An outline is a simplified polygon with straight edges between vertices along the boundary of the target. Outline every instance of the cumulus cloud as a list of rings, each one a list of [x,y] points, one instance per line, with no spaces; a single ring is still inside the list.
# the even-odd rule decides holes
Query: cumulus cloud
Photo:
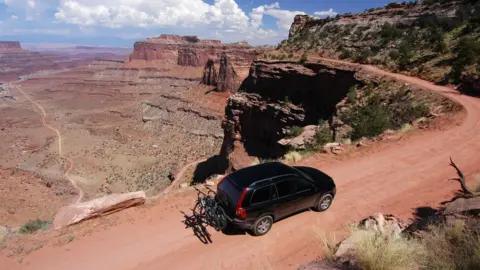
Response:
[[[17,20],[18,18],[18,16],[16,15],[12,15],[11,18],[13,20]]]
[[[251,19],[251,24],[253,28],[257,28],[262,25],[264,15],[268,15],[273,17],[277,19],[276,25],[279,29],[284,30],[288,30],[293,22],[295,15],[300,14],[305,14],[304,12],[298,11],[294,11],[284,10],[280,9],[280,3],[276,2],[270,5],[265,5],[252,9],[252,12],[249,14]]]
[[[130,27],[164,27],[180,25],[188,27],[199,25],[212,24],[220,28],[245,29],[248,25],[248,16],[242,11],[234,0],[215,0],[214,4],[210,5],[200,0],[105,0],[101,1],[89,0],[62,0],[55,16],[56,20],[60,22],[85,26],[95,25],[113,28]]]
[[[314,15],[325,17],[333,17],[337,15],[338,13],[333,11],[333,9],[331,8],[328,10],[324,11],[320,11],[314,12]]]

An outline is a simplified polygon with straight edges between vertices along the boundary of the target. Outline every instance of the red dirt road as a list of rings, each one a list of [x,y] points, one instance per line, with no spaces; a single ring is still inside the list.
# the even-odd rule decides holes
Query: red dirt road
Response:
[[[316,238],[319,232],[341,232],[348,221],[360,219],[376,212],[392,213],[403,218],[410,218],[416,207],[427,206],[437,206],[440,201],[451,197],[459,184],[445,180],[456,175],[448,165],[450,155],[467,175],[478,170],[480,158],[480,99],[462,95],[450,88],[436,86],[423,80],[390,73],[367,66],[363,68],[376,73],[391,76],[445,95],[462,104],[466,110],[466,116],[460,124],[444,131],[431,131],[418,133],[396,142],[382,150],[332,165],[321,164],[318,157],[311,157],[300,163],[323,169],[337,181],[337,196],[331,208],[326,213],[305,212],[288,219],[275,223],[270,233],[262,237],[255,237],[248,235],[228,235],[212,232],[213,244],[205,245],[192,235],[192,231],[183,228],[181,210],[187,210],[184,202],[193,200],[193,194],[159,200],[162,205],[148,209],[145,215],[132,213],[135,220],[73,241],[62,247],[45,247],[24,258],[22,263],[11,263],[12,267],[6,269],[46,269],[50,270],[79,269],[136,269],[140,270],[159,269],[292,269],[320,255],[320,248]]]

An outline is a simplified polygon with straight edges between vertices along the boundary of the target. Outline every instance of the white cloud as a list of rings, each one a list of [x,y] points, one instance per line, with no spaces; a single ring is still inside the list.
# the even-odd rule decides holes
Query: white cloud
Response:
[[[275,9],[269,9],[265,11],[265,14],[269,15],[277,19],[276,25],[281,29],[284,30],[289,30],[293,21],[295,16],[299,14],[306,14],[306,13],[299,11],[294,11]]]
[[[215,0],[214,5],[210,5],[200,0],[139,0],[135,1],[127,0],[105,0],[101,1],[91,0],[62,0],[55,16],[56,20],[61,22],[85,26],[96,25],[110,28],[133,27],[160,27],[175,26],[179,25],[189,27],[199,25],[207,25],[212,24],[220,28],[245,29],[248,25],[248,18],[245,13],[241,10],[234,0]]]
[[[333,10],[331,7],[329,10],[325,11],[320,11],[314,12],[314,15],[326,17],[326,16],[331,17],[333,17],[337,15],[338,13],[333,11]]]
[[[16,15],[12,15],[11,18],[13,20],[17,20],[18,18],[18,16]]]
[[[261,26],[263,21],[263,16],[268,15],[273,17],[277,19],[276,26],[281,30],[289,30],[294,18],[298,14],[305,14],[304,12],[298,11],[281,10],[278,1],[270,5],[265,5],[252,9],[252,12],[249,14],[251,19],[251,24],[253,28],[257,28]]]
[[[35,9],[36,4],[35,0],[30,0],[27,2],[29,7],[33,9],[34,7]]]

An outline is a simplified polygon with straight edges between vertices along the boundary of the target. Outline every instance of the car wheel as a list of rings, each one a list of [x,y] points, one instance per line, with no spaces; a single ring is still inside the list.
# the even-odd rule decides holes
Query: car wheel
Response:
[[[333,196],[330,194],[326,194],[321,197],[317,206],[316,207],[317,210],[320,211],[326,211],[331,205],[333,201]]]
[[[270,216],[264,216],[255,221],[253,228],[253,234],[257,236],[261,236],[266,234],[271,228],[273,224],[273,218]]]

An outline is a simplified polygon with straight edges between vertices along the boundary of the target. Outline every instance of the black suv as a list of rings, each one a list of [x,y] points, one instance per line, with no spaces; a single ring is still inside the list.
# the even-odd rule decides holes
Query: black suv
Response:
[[[332,178],[320,171],[309,167],[289,166],[279,162],[271,162],[244,168],[229,174],[218,183],[216,199],[224,209],[230,222],[234,225],[244,229],[252,230],[253,234],[258,236],[266,234],[270,229],[274,221],[289,215],[312,207],[320,211],[325,211],[330,207],[336,192],[336,187]]]

